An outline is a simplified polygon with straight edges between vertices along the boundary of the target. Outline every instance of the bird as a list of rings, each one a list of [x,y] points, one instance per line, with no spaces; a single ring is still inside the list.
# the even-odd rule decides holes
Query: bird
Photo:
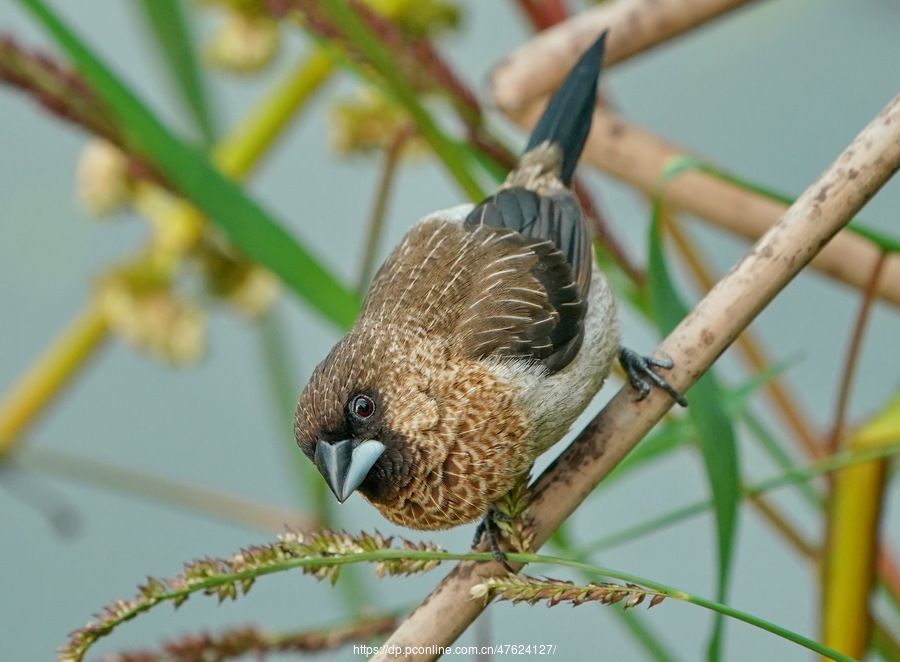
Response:
[[[496,193],[476,205],[460,205],[429,214],[414,224],[376,273],[355,324],[313,372],[297,403],[293,429],[300,449],[314,463],[341,504],[356,490],[391,523],[418,530],[445,529],[480,520],[486,526],[495,558],[499,550],[491,525],[493,505],[528,474],[535,459],[561,439],[600,389],[618,357],[641,400],[655,384],[684,406],[687,401],[652,368],[672,369],[672,360],[643,356],[622,346],[616,299],[593,258],[590,229],[570,184],[591,125],[607,32],[603,33],[585,52],[552,97],[516,165]]]

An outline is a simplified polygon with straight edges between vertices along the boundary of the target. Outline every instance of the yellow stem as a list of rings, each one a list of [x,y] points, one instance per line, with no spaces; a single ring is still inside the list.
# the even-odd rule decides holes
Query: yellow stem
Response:
[[[872,617],[869,604],[871,591],[876,571],[879,523],[884,495],[884,483],[887,461],[883,459],[845,468],[836,475],[830,507],[823,578],[822,641],[829,647],[856,658],[863,658],[868,646]],[[900,396],[896,396],[882,413],[851,437],[849,447],[858,450],[895,442],[900,436]]]
[[[275,89],[246,120],[240,124],[214,148],[212,154],[213,162],[229,177],[240,179],[246,176],[259,161],[274,141],[296,116],[296,112],[321,86],[328,78],[334,69],[334,62],[323,50],[316,50]]]
[[[106,321],[98,304],[92,302],[73,320],[19,379],[12,386],[0,403],[0,458],[4,457],[18,444],[22,432],[74,376],[76,372],[94,352],[106,335]]]

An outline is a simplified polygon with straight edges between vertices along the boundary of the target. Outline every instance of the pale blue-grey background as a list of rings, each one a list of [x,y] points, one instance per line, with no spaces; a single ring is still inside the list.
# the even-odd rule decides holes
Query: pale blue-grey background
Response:
[[[677,143],[689,146],[749,180],[799,194],[900,88],[900,4],[889,0],[763,2],[616,68],[604,79],[623,113]],[[286,432],[277,426],[261,371],[257,333],[246,324],[220,312],[211,317],[211,346],[204,362],[185,370],[168,369],[113,341],[29,434],[28,447],[63,451],[215,488],[286,507],[296,505],[297,487],[290,484],[280,447]],[[130,597],[146,575],[174,577],[183,561],[207,555],[225,555],[270,536],[91,486],[32,473],[8,477],[1,485],[53,493],[78,512],[81,525],[75,537],[62,538],[8,490],[0,491],[0,632],[4,660],[48,660],[67,634],[115,597]],[[107,265],[136,248],[146,234],[146,226],[131,216],[116,225],[87,221],[72,202],[72,169],[86,136],[48,116],[20,94],[2,87],[0,97],[0,386],[3,392],[86,302],[91,280]],[[318,100],[266,161],[251,184],[252,192],[347,281],[356,276],[363,226],[378,176],[375,159],[335,160],[326,147],[327,102]],[[857,301],[855,294],[812,273],[795,281],[755,324],[776,358],[798,360],[789,372],[792,385],[819,426],[830,422],[839,374]],[[326,626],[340,617],[341,606],[332,589],[296,572],[261,579],[248,597],[219,607],[211,598],[193,597],[176,613],[167,605],[124,626],[94,651],[153,645],[165,636],[247,622],[280,629]],[[766,525],[752,515],[742,519],[731,603],[796,631],[816,636],[817,592],[814,571],[775,539]],[[642,654],[607,607],[514,608],[504,603],[489,609],[493,643],[556,643],[558,659],[640,659]],[[706,485],[697,456],[684,452],[622,481],[586,505],[574,518],[572,532],[585,541],[706,495]],[[164,117],[180,116],[129,2],[56,3],[57,7]],[[711,521],[703,517],[602,555],[603,564],[712,597],[715,556]],[[441,51],[481,92],[490,66],[527,38],[528,28],[512,11],[512,2],[467,2],[465,30],[440,42]],[[897,311],[886,305],[876,306],[850,411],[858,417],[876,410],[898,386]],[[425,211],[458,203],[461,196],[438,165],[403,166],[392,203],[384,253]],[[700,660],[709,631],[708,612],[671,601],[639,617],[659,631],[680,660]],[[288,295],[279,306],[288,323],[295,370],[304,378],[336,339],[335,331]],[[729,625],[726,660],[807,660],[809,653],[746,625]],[[628,236],[633,254],[643,255],[647,212],[629,191],[591,175],[613,222]],[[278,74],[263,83],[215,77],[212,91],[223,128],[231,125]],[[446,571],[440,568],[427,577],[375,580],[365,571],[376,607],[411,606]],[[869,224],[897,236],[900,187],[892,181],[862,214]],[[697,239],[710,248],[720,274],[742,254],[747,243],[695,223]],[[13,1],[0,5],[0,30],[16,34],[25,45],[49,44]],[[396,531],[372,509],[355,497],[341,509],[348,529]],[[640,322],[625,318],[628,343],[649,352],[656,339]],[[793,498],[780,499],[810,536],[820,535],[820,524]],[[463,551],[472,534],[470,527],[423,537]],[[775,471],[745,442],[743,454],[748,473],[762,478]],[[898,540],[898,491],[894,486],[884,522]],[[306,45],[293,37],[277,67],[282,70]],[[722,375],[736,378],[735,364],[726,354]],[[343,74],[336,86],[351,93],[353,82]],[[354,659],[347,649],[332,659]]]

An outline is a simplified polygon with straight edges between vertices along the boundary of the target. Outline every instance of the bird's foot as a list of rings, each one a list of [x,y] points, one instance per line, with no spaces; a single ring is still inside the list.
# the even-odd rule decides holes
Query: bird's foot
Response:
[[[500,540],[501,532],[498,522],[510,523],[516,519],[509,515],[500,511],[493,503],[482,521],[477,526],[472,546],[474,548],[478,547],[483,539],[486,538],[489,544],[489,548],[493,559],[504,567],[508,572],[514,572],[507,562],[506,557],[500,546]]]
[[[674,367],[674,363],[670,357],[662,359],[641,355],[634,351],[625,347],[621,347],[619,353],[619,360],[626,372],[630,383],[639,393],[638,400],[644,399],[649,393],[651,389],[651,383],[662,389],[672,397],[682,408],[688,405],[687,400],[678,392],[662,377],[653,371],[652,368],[670,369]]]

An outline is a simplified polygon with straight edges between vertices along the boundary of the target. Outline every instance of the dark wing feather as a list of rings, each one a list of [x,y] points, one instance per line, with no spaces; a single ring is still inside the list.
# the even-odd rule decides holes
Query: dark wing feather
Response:
[[[448,353],[460,359],[482,359],[492,357],[512,357],[541,362],[551,372],[562,369],[574,358],[582,343],[587,291],[592,271],[590,247],[577,201],[565,190],[554,196],[541,196],[522,188],[506,188],[477,206],[462,224],[432,217],[414,226],[377,273],[363,308],[362,317],[385,329],[395,324],[414,325],[430,336],[444,339]]]
[[[558,194],[547,196],[519,187],[502,190],[475,207],[464,222],[464,227],[472,232],[494,232],[508,244],[522,246],[536,257],[529,269],[530,276],[539,283],[546,296],[538,309],[534,300],[527,306],[517,305],[517,296],[502,298],[495,296],[485,299],[481,325],[479,335],[485,348],[493,347],[492,353],[522,355],[541,360],[551,372],[566,366],[574,358],[582,342],[592,266],[589,241],[580,208],[571,193],[561,189]],[[494,291],[505,287],[527,289],[507,274],[510,283],[502,284],[483,283]],[[510,301],[508,308],[519,307],[518,313],[492,310],[486,306],[496,307],[498,299]],[[517,316],[521,316],[523,306],[532,320],[507,329]],[[472,326],[479,323],[477,319],[471,319]]]

